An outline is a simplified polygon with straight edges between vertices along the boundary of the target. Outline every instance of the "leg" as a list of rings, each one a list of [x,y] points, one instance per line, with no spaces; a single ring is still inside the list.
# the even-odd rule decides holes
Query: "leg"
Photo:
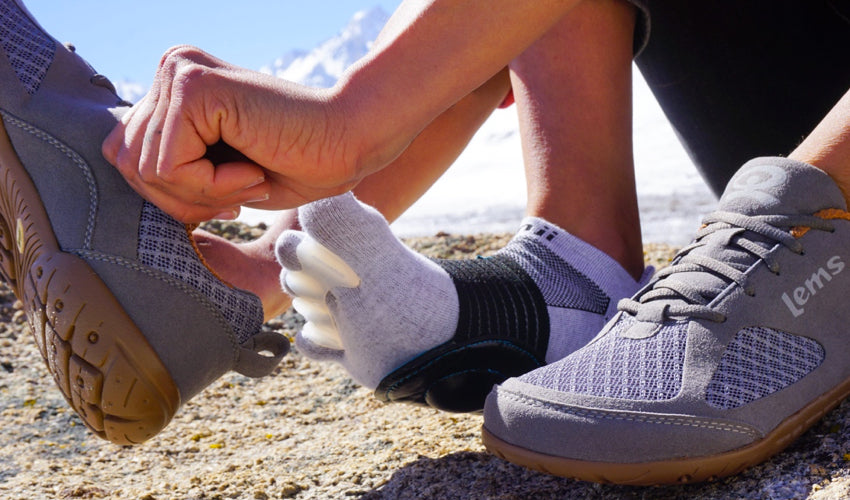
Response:
[[[377,388],[376,394],[380,399],[423,402],[444,409],[475,409],[494,382],[563,356],[585,344],[614,312],[617,300],[634,292],[639,286],[631,273],[640,274],[641,265],[628,272],[616,259],[538,216],[551,208],[553,216],[568,222],[586,214],[587,208],[566,214],[556,213],[559,200],[543,194],[510,244],[490,260],[430,262],[400,245],[378,214],[345,195],[302,207],[299,217],[307,234],[286,232],[278,242],[278,256],[286,270],[283,283],[297,298],[296,308],[308,317],[308,325],[298,338],[298,346],[310,356],[339,360],[364,385]],[[594,143],[578,153],[583,160],[597,151],[605,157],[592,159],[595,167],[627,178],[610,189],[629,200],[630,159],[625,158],[630,143],[628,106],[620,117],[613,105],[609,113],[586,109],[581,101],[591,95],[600,100],[606,94],[592,89],[611,85],[611,73],[619,75],[618,105],[628,91],[628,70],[614,71],[616,64],[630,65],[620,54],[631,52],[634,16],[625,4],[593,2],[582,3],[528,54],[538,60],[557,51],[576,53],[575,64],[606,65],[608,72],[591,69],[566,76],[587,78],[575,84],[565,77],[563,93],[530,76],[521,92],[531,93],[531,85],[540,84],[544,95],[556,100],[563,98],[578,110],[574,119],[590,128],[613,130],[612,134],[581,135]],[[533,160],[532,174],[539,172],[561,181],[557,170],[563,159],[553,151],[568,152],[569,147],[560,148],[558,134],[525,133],[527,156]],[[539,101],[532,104],[533,113],[526,121],[534,131],[535,119],[557,125],[567,105]],[[569,187],[568,196],[595,187],[596,175],[578,176]],[[622,50],[569,38],[563,33],[578,29],[595,42],[622,43]],[[599,241],[611,240],[624,249],[631,237],[587,230],[587,235],[601,234]],[[618,153],[611,155],[601,144],[621,134]],[[519,113],[526,113],[525,93],[517,98]],[[527,74],[545,67],[528,64],[522,69]],[[593,51],[617,55],[606,61]],[[600,29],[581,25],[583,18]],[[586,147],[578,142],[562,139],[576,147]],[[542,179],[533,185],[547,189]],[[316,241],[331,251],[320,250]]]
[[[494,77],[474,92],[453,106],[432,122],[390,166],[364,179],[354,190],[358,198],[378,209],[389,221],[393,221],[420,197],[445,171],[454,161],[481,125],[501,101],[510,88],[506,69]],[[299,228],[295,211],[283,212],[263,236],[253,242],[237,245],[224,239],[200,230],[194,232],[197,244],[209,264],[225,280],[237,287],[252,291],[262,300],[266,321],[282,313],[290,306],[290,297],[281,291],[279,277],[281,269],[274,256],[274,243],[284,230]]]
[[[850,45],[847,2],[805,2],[797,0],[780,0],[772,2],[739,2],[732,0],[716,2],[684,2],[676,0],[652,0],[652,35],[645,49],[635,60],[639,68],[694,162],[715,193],[719,195],[739,166],[751,158],[768,155],[786,155],[815,127],[850,85],[850,53],[833,49]]]
[[[641,236],[632,155],[631,66],[635,10],[631,4],[617,0],[583,2],[557,26],[511,64],[513,89],[520,113],[520,124],[528,186],[528,215],[542,217],[613,257],[636,279],[643,271]]]
[[[585,348],[556,363],[496,386],[486,402],[484,440],[487,448],[513,462],[572,478],[629,484],[687,483],[736,473],[775,455],[850,394],[850,371],[844,361],[850,354],[843,325],[850,319],[844,299],[850,291],[850,215],[847,198],[850,188],[850,80],[825,77],[848,68],[829,40],[848,36],[846,21],[827,9],[825,17],[806,27],[805,21],[818,18],[826,4],[796,2],[794,11],[783,11],[790,2],[754,3],[744,6],[739,2],[721,12],[728,25],[706,22],[705,16],[671,16],[676,27],[711,25],[714,40],[692,40],[707,46],[720,43],[716,57],[730,54],[726,42],[744,37],[756,45],[735,46],[736,51],[758,50],[758,62],[738,76],[741,84],[721,82],[740,94],[742,106],[735,106],[735,93],[725,94],[726,104],[707,110],[705,100],[722,95],[713,84],[712,92],[686,99],[690,77],[696,94],[706,83],[686,63],[683,78],[662,89],[667,99],[681,99],[677,114],[690,139],[715,152],[701,157],[727,160],[750,148],[778,155],[794,147],[796,135],[781,145],[776,140],[789,130],[799,130],[822,105],[823,93],[807,91],[781,96],[785,84],[806,82],[844,95],[789,157],[763,157],[749,161],[732,176],[719,202],[719,211],[707,216],[692,245],[682,248],[671,266],[660,271],[647,288],[620,305],[620,314]],[[809,34],[801,64],[822,61],[799,78],[788,64],[788,53],[761,51],[779,25]],[[754,81],[765,81],[760,62],[785,59],[766,81],[778,87],[761,92],[748,86]],[[756,20],[766,29],[743,34],[727,26],[752,26]],[[729,176],[722,161],[713,172],[715,183]],[[703,113],[717,117],[719,122],[707,125],[700,142]],[[778,112],[785,106],[810,106],[803,114]],[[754,123],[764,125],[739,137],[734,131]],[[778,124],[762,113],[767,108],[778,115]],[[711,143],[727,124],[725,140]],[[766,7],[779,19],[762,19]],[[752,8],[756,17],[735,16]],[[737,125],[728,116],[745,115]],[[693,57],[700,66],[707,62],[704,57]],[[752,144],[737,142],[756,135]],[[690,119],[681,109],[696,110]],[[685,3],[672,1],[674,11]],[[692,53],[679,47],[671,53]]]
[[[827,172],[835,181],[841,189],[846,199],[850,200],[850,144],[850,91],[848,91],[818,126],[792,153],[789,157],[815,166]]]

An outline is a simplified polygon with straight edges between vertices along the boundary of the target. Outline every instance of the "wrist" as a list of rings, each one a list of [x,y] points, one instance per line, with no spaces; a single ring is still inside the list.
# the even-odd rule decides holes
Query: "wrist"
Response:
[[[332,90],[335,111],[345,124],[344,134],[348,134],[349,143],[356,147],[357,169],[364,177],[384,168],[401,154],[433,117],[425,115],[422,103],[407,96],[401,97],[398,90],[392,85],[387,85],[385,80],[371,78],[372,72],[354,67],[343,76]]]

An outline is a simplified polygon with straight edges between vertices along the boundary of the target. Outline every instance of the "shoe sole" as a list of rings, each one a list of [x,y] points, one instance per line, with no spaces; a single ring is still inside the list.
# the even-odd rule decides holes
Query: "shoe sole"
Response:
[[[483,409],[486,398],[494,386],[511,377],[517,377],[543,365],[531,352],[506,340],[475,339],[471,341],[460,341],[453,340],[424,353],[383,378],[374,392],[375,397],[382,402],[402,402],[431,407],[442,411],[460,413],[479,412]]]
[[[495,436],[483,426],[482,431],[483,444],[489,452],[509,462],[552,475],[599,483],[644,486],[693,483],[712,480],[736,474],[752,466],[758,465],[784,449],[850,395],[850,378],[838,386],[817,398],[810,404],[786,419],[762,439],[747,446],[721,454],[683,459],[636,463],[593,462],[559,457],[537,452],[511,444]]]
[[[34,338],[50,372],[66,400],[95,434],[114,443],[123,445],[143,442],[159,432],[172,418],[180,404],[178,388],[151,346],[106,285],[83,259],[60,249],[45,209],[35,186],[17,156],[3,124],[0,119],[0,275],[10,286],[23,305]]]

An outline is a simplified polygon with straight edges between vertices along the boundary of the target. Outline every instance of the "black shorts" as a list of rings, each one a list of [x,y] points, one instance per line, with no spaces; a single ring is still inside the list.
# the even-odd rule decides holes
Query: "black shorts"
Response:
[[[636,34],[636,63],[691,157],[714,192],[719,194],[740,165],[753,157],[788,155],[850,88],[850,2],[843,0],[721,0],[699,2],[684,0],[630,0],[641,8]]]

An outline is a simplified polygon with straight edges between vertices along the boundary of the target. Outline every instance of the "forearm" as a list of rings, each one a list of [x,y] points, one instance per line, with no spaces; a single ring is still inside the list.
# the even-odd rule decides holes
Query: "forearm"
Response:
[[[455,161],[484,122],[504,99],[510,88],[508,70],[504,69],[479,88],[453,105],[434,120],[418,135],[399,157],[382,170],[363,179],[354,190],[355,195],[363,202],[377,208],[391,223],[424,194],[431,186]]]
[[[579,0],[544,0],[529,2],[510,0],[435,0],[427,1],[409,0],[402,5],[390,21],[370,53],[349,69],[336,88],[337,94],[356,129],[369,131],[369,137],[361,154],[359,169],[368,173],[384,167],[431,121],[450,106],[484,83],[544,33]]]

